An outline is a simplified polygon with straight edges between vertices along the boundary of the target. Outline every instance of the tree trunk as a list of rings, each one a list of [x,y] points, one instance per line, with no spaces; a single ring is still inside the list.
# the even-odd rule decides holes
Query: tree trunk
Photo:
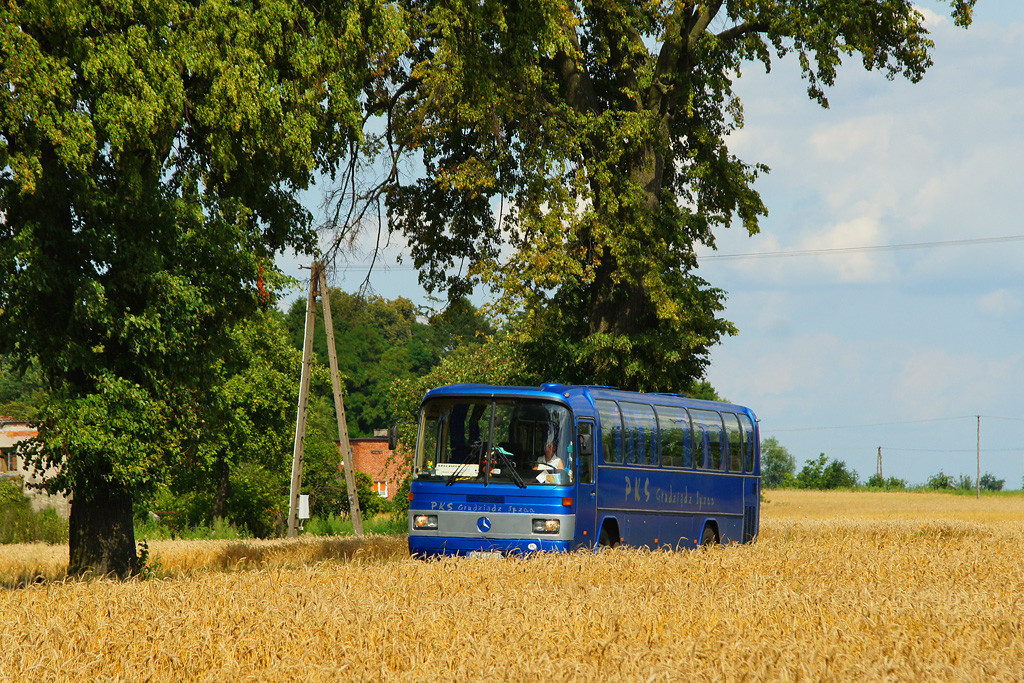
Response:
[[[230,469],[226,459],[223,455],[218,458],[216,466],[217,485],[217,489],[214,497],[212,509],[212,518],[227,518],[227,503],[231,493],[230,478]]]
[[[113,487],[90,491],[90,497],[77,496],[72,500],[69,524],[69,576],[115,576],[119,578],[126,578],[137,573],[139,569],[134,536],[132,498],[130,492],[124,488]]]

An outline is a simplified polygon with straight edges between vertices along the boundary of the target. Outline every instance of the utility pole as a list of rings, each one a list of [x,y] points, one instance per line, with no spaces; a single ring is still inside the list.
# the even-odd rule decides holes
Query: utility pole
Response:
[[[288,537],[297,537],[297,517],[303,472],[304,444],[312,362],[312,350],[315,327],[315,304],[317,299],[321,300],[324,312],[333,391],[350,507],[355,535],[363,535],[363,527],[356,489],[352,457],[342,396],[328,292],[323,264],[315,261],[311,267],[311,274],[305,324],[303,352],[289,500]]]
[[[980,501],[980,414],[977,417],[977,467],[976,498]]]
[[[304,448],[308,399],[312,361],[312,350],[315,327],[315,304],[319,286],[318,263],[314,262],[311,268],[311,277],[308,295],[304,332],[304,340],[296,425],[290,486],[288,526],[288,538],[297,537],[297,517],[303,472]]]
[[[877,474],[880,480],[884,479],[883,478],[882,449],[881,446],[878,447],[877,462]]]
[[[319,270],[319,280],[327,339],[327,344],[340,445],[346,481],[350,513],[353,523],[354,535],[359,536],[363,535],[363,528],[357,492],[353,458],[347,427],[347,423],[342,396],[333,325],[325,272],[322,265]]]

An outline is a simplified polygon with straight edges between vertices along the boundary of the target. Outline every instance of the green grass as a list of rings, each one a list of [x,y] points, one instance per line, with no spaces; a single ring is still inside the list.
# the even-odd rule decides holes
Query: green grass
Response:
[[[343,536],[354,535],[353,523],[349,517],[342,517],[331,514],[326,518],[312,517],[303,524],[303,533],[315,536]],[[399,535],[407,532],[407,521],[404,516],[400,518],[391,513],[384,513],[362,521],[364,533],[382,535]]]

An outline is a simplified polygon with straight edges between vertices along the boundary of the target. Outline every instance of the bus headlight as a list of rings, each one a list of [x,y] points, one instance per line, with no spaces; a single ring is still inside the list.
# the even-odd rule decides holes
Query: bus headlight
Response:
[[[436,515],[415,515],[413,521],[413,525],[415,529],[430,530],[436,530],[438,527]]]
[[[533,519],[532,524],[533,533],[538,534],[557,534],[560,530],[560,520],[556,519]]]

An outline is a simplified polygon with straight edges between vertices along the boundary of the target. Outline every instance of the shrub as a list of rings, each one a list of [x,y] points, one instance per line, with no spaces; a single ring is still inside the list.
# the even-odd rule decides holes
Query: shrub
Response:
[[[20,481],[0,481],[0,543],[27,543],[39,541],[52,544],[66,543],[68,539],[68,523],[51,508],[36,512],[31,509],[29,498],[23,494]]]
[[[908,485],[906,480],[894,477],[885,478],[877,473],[867,479],[866,486],[886,490],[906,490]]]
[[[998,479],[992,474],[987,472],[980,477],[980,487],[985,490],[992,491],[1001,491],[1005,483],[1005,479]]]
[[[761,442],[761,472],[763,488],[771,489],[788,487],[794,485],[795,459],[784,446],[780,445],[774,437],[768,437]]]
[[[956,483],[952,476],[946,474],[940,470],[940,472],[929,477],[925,485],[925,488],[935,490],[943,490],[954,489]]]
[[[830,461],[822,452],[816,460],[808,460],[803,468],[796,478],[796,483],[799,488],[810,489],[822,489],[853,488],[857,486],[858,480],[856,471],[848,470],[845,463],[834,459]]]

